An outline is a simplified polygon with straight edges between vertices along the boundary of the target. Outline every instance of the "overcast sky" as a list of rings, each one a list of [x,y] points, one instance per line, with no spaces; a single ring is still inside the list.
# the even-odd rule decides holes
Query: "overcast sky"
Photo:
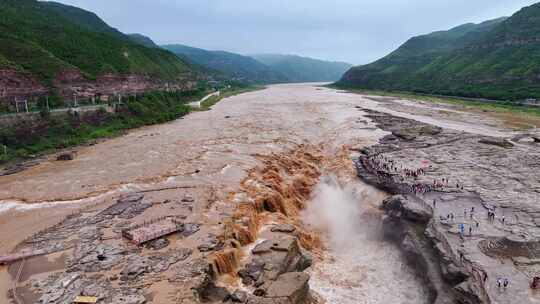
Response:
[[[141,33],[151,37],[157,44],[178,43],[214,50],[225,50],[243,54],[262,53],[274,53],[295,54],[323,59],[345,61],[355,64],[364,64],[384,56],[412,36],[449,28],[468,22],[478,22],[512,14],[524,6],[532,4],[540,0],[58,0],[60,2],[84,8],[95,12],[109,24],[126,33]]]

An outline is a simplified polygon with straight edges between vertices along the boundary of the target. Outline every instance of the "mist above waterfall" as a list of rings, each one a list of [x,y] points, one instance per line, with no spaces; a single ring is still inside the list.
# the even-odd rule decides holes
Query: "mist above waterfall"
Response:
[[[357,180],[343,182],[334,176],[328,175],[320,179],[302,216],[303,222],[319,232],[328,250],[320,262],[316,263],[311,273],[310,286],[330,303],[348,304],[367,303],[394,303],[398,304],[425,303],[427,298],[424,288],[412,269],[406,265],[399,250],[392,244],[383,240],[381,236],[381,214],[377,207],[387,195]]]
[[[352,244],[365,239],[377,232],[374,226],[378,226],[366,212],[376,210],[372,208],[381,196],[379,191],[367,187],[359,188],[357,184],[351,183],[341,184],[335,176],[329,175],[325,175],[320,181],[314,190],[312,197],[308,204],[306,209],[302,215],[302,218],[305,223],[322,232],[327,238],[331,249],[340,251],[350,249]]]

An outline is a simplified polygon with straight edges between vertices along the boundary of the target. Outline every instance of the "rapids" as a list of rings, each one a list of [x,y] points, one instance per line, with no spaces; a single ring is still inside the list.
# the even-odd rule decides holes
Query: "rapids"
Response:
[[[422,304],[427,302],[428,292],[414,270],[404,263],[398,247],[382,239],[381,222],[381,214],[375,207],[386,195],[360,182],[353,181],[347,182],[343,185],[333,176],[324,176],[316,187],[312,198],[302,216],[304,222],[313,228],[320,231],[327,249],[323,254],[320,261],[316,263],[311,272],[312,277],[310,283],[311,288],[320,294],[329,303],[351,304],[356,303],[370,303]]]
[[[18,174],[0,177],[0,253],[10,252],[23,240],[41,230],[54,225],[63,218],[83,207],[112,203],[119,194],[136,191],[148,193],[155,202],[194,196],[193,220],[203,223],[205,231],[225,230],[223,235],[236,239],[243,246],[253,244],[266,223],[265,211],[277,211],[284,219],[305,226],[301,235],[301,245],[318,253],[310,284],[331,303],[422,303],[423,289],[410,269],[403,264],[398,250],[378,237],[379,214],[375,207],[385,195],[360,183],[355,177],[351,159],[360,148],[373,144],[386,133],[376,128],[359,106],[425,121],[451,128],[472,130],[479,133],[499,135],[504,133],[488,118],[455,110],[439,116],[442,109],[342,92],[312,84],[272,85],[266,89],[224,99],[209,111],[194,113],[173,122],[133,130],[124,136],[108,140],[93,146],[78,147],[76,160],[57,163],[51,155],[38,165]],[[240,258],[235,248],[228,248],[225,252],[216,254],[213,267],[220,273],[234,272]],[[6,302],[4,297],[10,284],[7,272],[0,268],[0,302]],[[259,191],[261,184],[270,185],[275,191]],[[220,223],[229,216],[236,222]],[[163,216],[150,211],[148,216]]]

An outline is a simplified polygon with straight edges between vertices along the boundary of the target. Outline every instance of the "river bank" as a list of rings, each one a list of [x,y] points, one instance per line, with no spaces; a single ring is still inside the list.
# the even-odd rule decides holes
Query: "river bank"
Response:
[[[536,168],[540,163],[540,154],[533,140],[516,141],[511,138],[496,138],[469,134],[437,127],[409,119],[391,116],[380,112],[370,112],[369,117],[375,121],[379,127],[391,133],[380,140],[379,144],[365,149],[357,162],[358,174],[365,181],[396,195],[383,203],[389,218],[384,222],[397,241],[422,264],[435,293],[435,303],[452,303],[457,300],[467,303],[536,303],[539,299],[537,294],[529,288],[532,278],[538,275],[538,229],[536,218],[539,183]],[[498,280],[511,282],[508,288],[498,286]],[[415,231],[414,224],[423,226],[420,235]],[[422,173],[412,176],[405,170]],[[435,248],[435,254],[430,256],[429,248]],[[418,237],[425,240],[427,246],[418,241]],[[494,212],[494,218],[488,217],[488,212]],[[434,257],[438,263],[427,263]]]
[[[263,303],[284,297],[296,304],[299,294],[310,300],[357,304],[358,299],[374,302],[425,303],[430,294],[395,246],[377,237],[382,230],[379,224],[383,215],[377,207],[387,195],[358,180],[352,161],[362,149],[374,145],[387,134],[368,110],[382,111],[394,116],[433,122],[446,128],[504,136],[515,133],[490,118],[449,109],[443,115],[441,108],[422,107],[384,99],[380,100],[319,87],[314,84],[272,85],[264,90],[226,98],[207,111],[191,113],[183,118],[164,124],[144,127],[93,146],[80,148],[75,159],[63,162],[45,161],[17,174],[0,177],[0,231],[4,231],[0,250],[5,253],[27,248],[48,251],[47,255],[35,258],[0,269],[0,285],[6,292],[15,286],[16,294],[31,303],[41,298],[52,303],[67,301],[81,293],[97,295],[103,303],[191,303],[195,301],[217,301],[232,297]],[[136,246],[123,237],[125,229],[136,229],[146,222],[165,217],[180,224],[178,232],[145,246]],[[359,243],[346,252],[336,235],[346,235],[345,241]],[[347,211],[322,220],[335,209]],[[51,221],[37,227],[40,217]],[[336,280],[338,274],[348,272],[344,280]],[[369,257],[385,257],[376,263],[371,262]],[[331,233],[343,229],[346,233]]]
[[[182,117],[193,111],[208,110],[211,105],[217,103],[222,98],[260,89],[260,87],[232,87],[205,96],[208,90],[201,89],[189,91],[169,92],[148,92],[135,97],[131,96],[120,103],[98,105],[90,107],[72,108],[60,111],[25,114],[14,116],[6,121],[0,121],[0,125],[4,126],[0,132],[0,174],[11,174],[22,170],[39,162],[52,153],[59,151],[70,152],[69,148],[87,144],[95,144],[99,141],[122,135],[128,130],[150,125],[168,122]]]

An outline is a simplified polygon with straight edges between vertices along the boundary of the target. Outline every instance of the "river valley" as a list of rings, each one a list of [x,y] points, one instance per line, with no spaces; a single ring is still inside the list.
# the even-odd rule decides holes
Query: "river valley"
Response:
[[[393,242],[384,237],[385,212],[380,208],[382,201],[394,194],[403,194],[371,176],[360,174],[369,168],[354,165],[356,159],[381,153],[405,166],[416,168],[429,161],[434,171],[426,175],[426,184],[444,176],[460,181],[476,197],[472,199],[451,189],[443,193],[446,205],[430,212],[434,219],[452,212],[461,214],[473,201],[480,219],[491,205],[501,208],[511,224],[490,226],[482,220],[479,234],[461,244],[453,226],[443,231],[432,228],[448,238],[450,252],[461,245],[466,257],[492,276],[511,276],[515,283],[507,294],[494,290],[493,282],[480,293],[494,303],[503,303],[514,295],[523,303],[535,303],[537,296],[528,292],[527,279],[536,272],[536,216],[540,187],[538,177],[539,156],[536,129],[516,129],[513,117],[502,117],[488,113],[465,111],[456,106],[409,101],[396,98],[355,94],[310,84],[286,84],[223,99],[208,112],[196,112],[170,123],[136,129],[124,136],[76,149],[76,159],[60,163],[51,156],[23,172],[0,177],[0,255],[23,250],[43,250],[45,254],[0,267],[0,303],[64,303],[81,294],[96,296],[106,303],[183,303],[234,301],[252,303],[282,303],[272,300],[285,298],[292,303],[299,303],[278,284],[285,273],[299,274],[292,285],[302,281],[301,275],[309,274],[309,290],[304,296],[314,303],[433,303],[433,290],[403,251],[399,242]],[[178,232],[151,242],[149,246],[136,246],[125,240],[123,231],[164,218],[182,222]],[[528,256],[477,244],[486,240],[509,247],[503,240],[527,241]],[[399,131],[426,127],[444,131],[411,134]],[[479,137],[494,139],[477,148]],[[396,142],[387,142],[389,134],[400,135]],[[495,176],[489,183],[484,177],[487,172]],[[429,201],[435,197],[427,194],[419,198]],[[514,138],[508,146],[500,138]],[[524,165],[513,165],[517,159],[524,160]],[[519,197],[519,205],[509,203]]]

